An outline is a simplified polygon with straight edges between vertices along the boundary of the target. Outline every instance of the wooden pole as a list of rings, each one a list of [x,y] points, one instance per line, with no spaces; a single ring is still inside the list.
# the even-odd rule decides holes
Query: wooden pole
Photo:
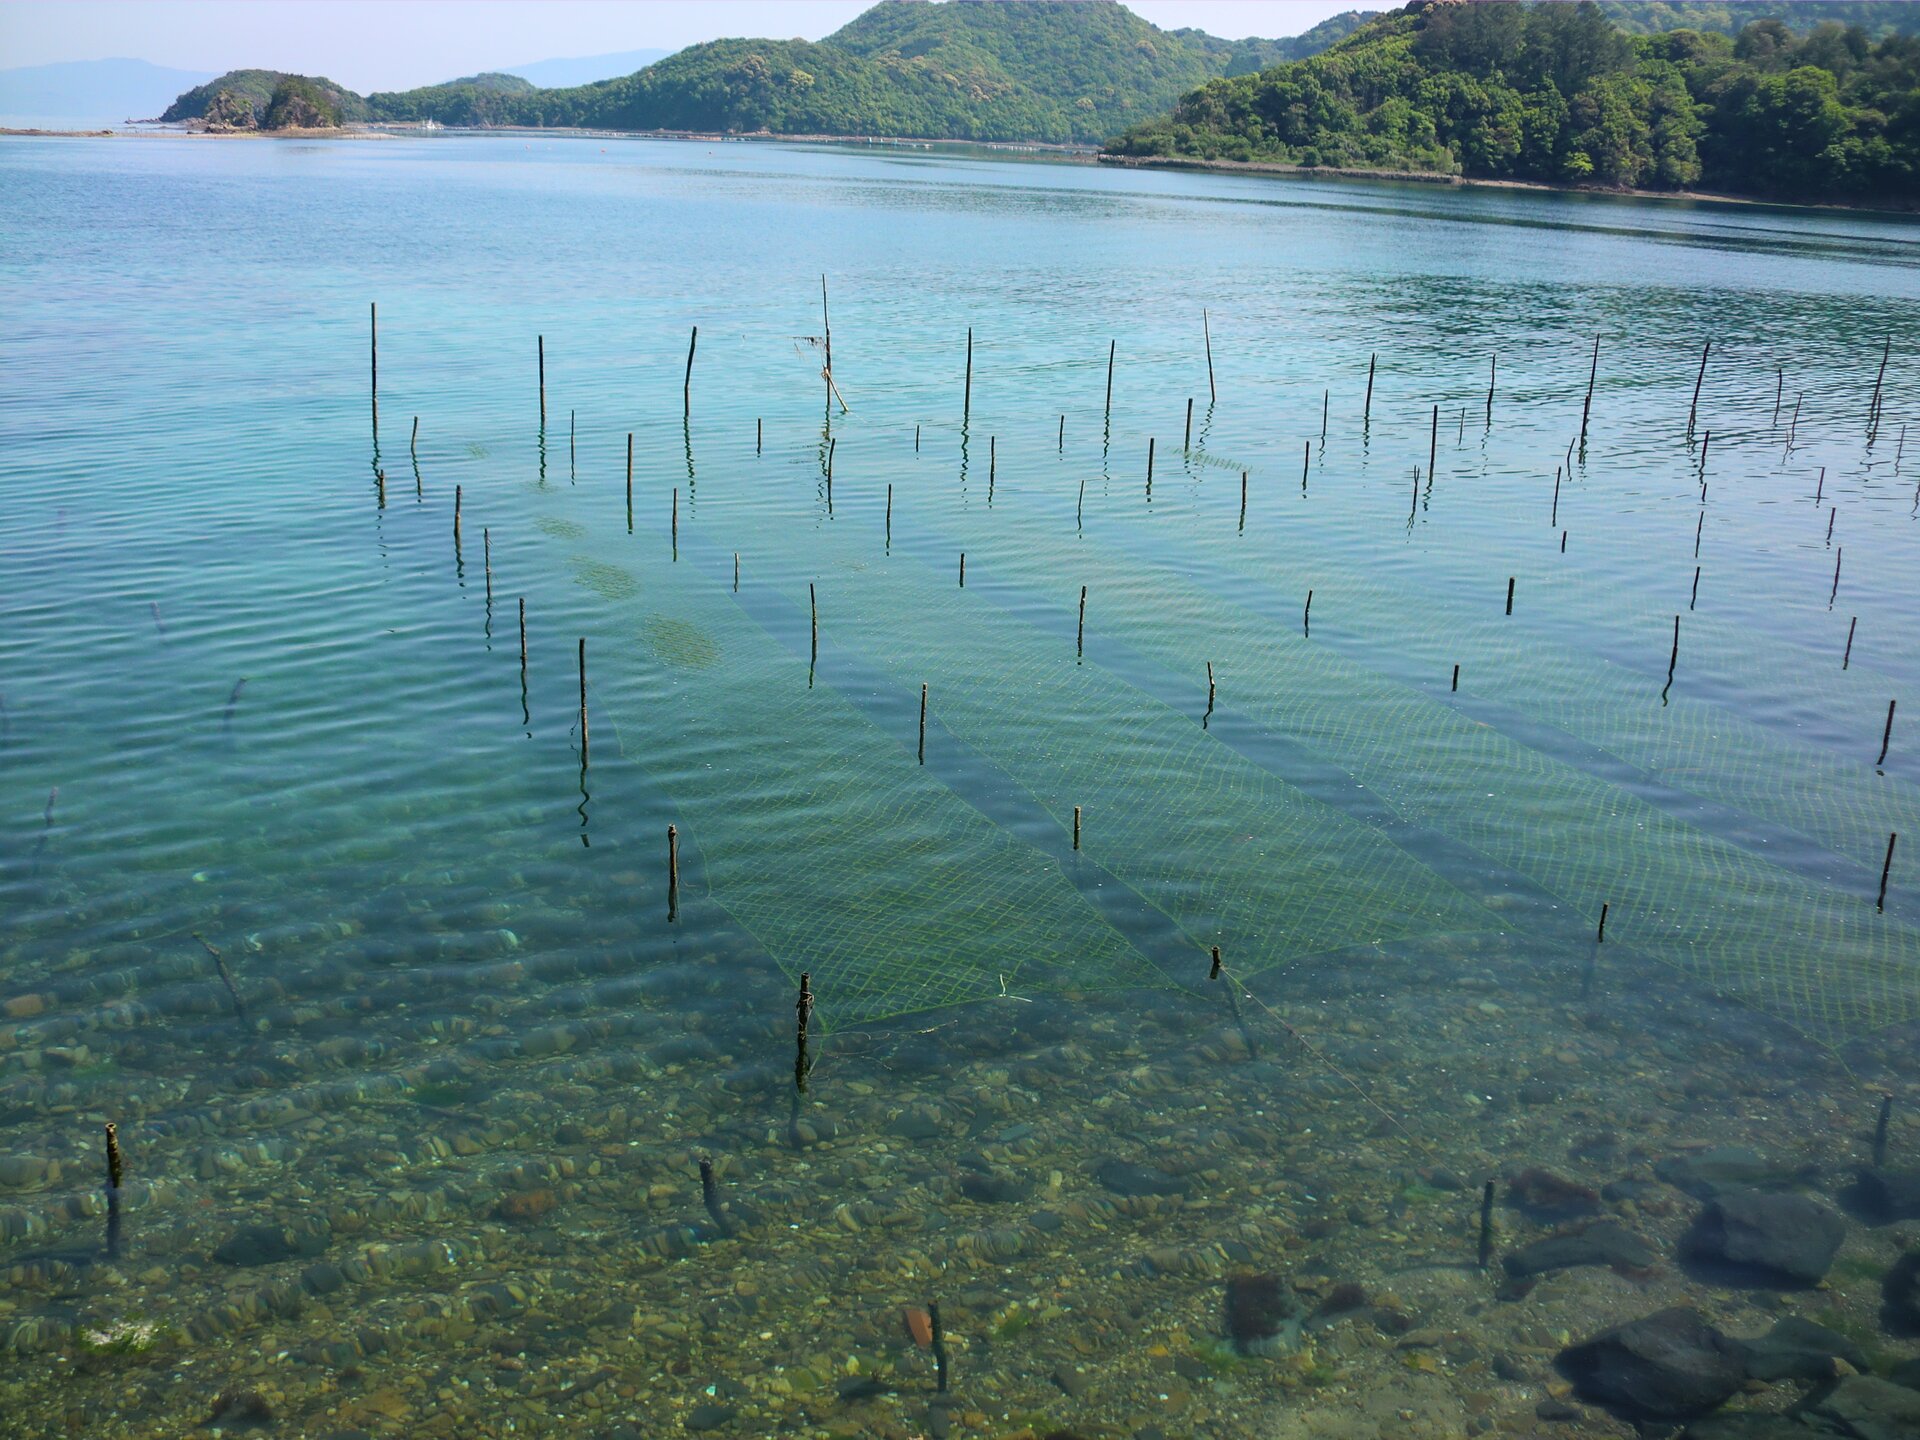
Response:
[[[540,422],[543,428],[547,418],[544,376],[544,335],[537,336],[538,352],[538,382]]]
[[[1698,401],[1711,348],[1711,342],[1709,338],[1704,344],[1689,412],[1688,432],[1690,436],[1694,427]]]
[[[377,440],[378,424],[377,324],[377,303],[370,302],[370,391],[373,430]]]
[[[490,611],[492,602],[492,579],[490,559],[490,527],[483,527],[483,560],[485,591],[485,605]]]
[[[1703,490],[1704,491],[1706,480],[1707,459],[1710,447],[1711,431],[1705,433],[1702,442],[1700,472]]]
[[[117,1126],[114,1122],[106,1122],[104,1131],[109,1183],[107,1192],[108,1210],[107,1237],[107,1252],[110,1258],[118,1259],[120,1249],[120,1194],[123,1182],[123,1161],[118,1141]]]
[[[524,596],[518,598],[518,619],[520,666],[524,687],[527,664],[526,613]]]
[[[1507,590],[1505,612],[1508,616],[1512,615],[1515,589],[1515,577],[1510,576]]]
[[[462,486],[456,484],[456,500],[453,523],[453,535],[457,555],[460,546],[461,534],[462,494]]]
[[[756,455],[761,454],[763,449],[763,418],[756,417]]]
[[[1078,619],[1076,637],[1076,656],[1084,656],[1084,622],[1086,610],[1087,592],[1087,587],[1082,585],[1080,593]]]
[[[670,536],[672,545],[677,557],[677,501],[678,491],[676,486],[672,491],[671,525]]]
[[[1698,587],[1701,574],[1701,567],[1697,564],[1690,595],[1689,608],[1690,612],[1696,608]]]
[[[1876,423],[1880,409],[1883,379],[1890,354],[1890,335],[1884,343],[1882,359],[1876,379],[1873,395],[1870,404],[1870,420]]]
[[[1497,353],[1490,358],[1490,369],[1489,386],[1486,403],[1486,425],[1491,426],[1491,413],[1497,378]]]
[[[1248,472],[1243,471],[1240,489],[1240,502],[1239,527],[1243,532],[1247,505],[1247,492]]]
[[[917,423],[915,429],[915,452],[917,455],[920,451],[921,425]]]
[[[1110,421],[1115,354],[1117,341],[1110,339],[1109,362],[1107,374],[1105,408],[1105,415]]]
[[[1843,656],[1843,670],[1850,668],[1850,654],[1855,635],[1857,624],[1857,615],[1850,619],[1849,631]]]
[[[963,397],[963,426],[970,417],[970,401],[973,343],[973,327],[969,327],[967,333],[966,364]]]
[[[739,577],[740,573],[739,552],[733,552],[733,590],[737,595],[739,588]]]
[[[1584,405],[1580,438],[1583,443],[1587,433],[1593,393],[1597,376],[1597,360],[1600,336],[1596,335],[1593,346],[1590,374]]]
[[[923,681],[920,698],[918,751],[918,763],[924,766],[926,727],[928,698],[928,686]]]
[[[1777,427],[1778,414],[1783,396],[1784,374],[1784,368],[1780,366],[1777,370],[1776,397],[1769,428]]]
[[[690,416],[690,391],[691,373],[694,361],[698,330],[696,325],[692,327],[683,387],[683,413]]]
[[[1452,693],[1457,693],[1460,670],[1460,666],[1457,662],[1453,665],[1452,672],[1452,677],[1450,689]]]
[[[928,1310],[932,1349],[935,1357],[937,1393],[947,1394],[949,1386],[949,1356],[945,1341],[938,1301],[929,1303]]]
[[[1210,404],[1217,404],[1217,395],[1210,342],[1210,331],[1207,312],[1203,306],[1203,337],[1205,342],[1207,366],[1209,381]]]
[[[1214,670],[1210,659],[1206,664],[1208,680],[1208,693],[1207,707],[1210,712],[1214,705],[1216,692]]]
[[[1897,701],[1890,699],[1883,735],[1882,748],[1876,761],[1876,765],[1883,764],[1889,749],[1891,732],[1894,720]]]
[[[1561,486],[1562,474],[1562,467],[1556,467],[1556,471],[1550,520],[1550,528],[1557,528],[1557,504]]]
[[[810,609],[810,645],[812,653],[817,657],[817,601],[814,582],[810,582],[809,587]]]
[[[1303,633],[1310,634],[1310,613],[1314,590],[1309,588],[1303,613]]]
[[[1077,852],[1081,847],[1082,809],[1081,805],[1074,805],[1073,813],[1072,849]]]
[[[1837,547],[1836,552],[1836,564],[1829,604],[1831,605],[1837,596],[1837,589],[1841,571],[1841,563],[1845,547]]]
[[[1373,389],[1377,356],[1377,352],[1370,354],[1369,368],[1365,400],[1363,404],[1363,426],[1369,422],[1371,394]]]
[[[887,487],[885,515],[885,533],[887,541],[890,545],[892,501],[893,497],[893,486],[890,482]]]
[[[1065,416],[1063,412],[1059,417],[1059,426],[1057,438],[1057,451],[1063,452],[1064,446],[1064,424]]]
[[[1437,451],[1437,429],[1438,407],[1436,403],[1432,410],[1432,418],[1430,432],[1430,450],[1429,465],[1427,469],[1427,481],[1430,492],[1434,481]]]
[[[1697,518],[1696,527],[1696,539],[1694,555],[1698,560],[1704,520],[1704,511],[1701,511]]]
[[[1796,394],[1796,403],[1790,419],[1790,428],[1787,443],[1787,450],[1792,450],[1797,432],[1797,418],[1805,394]]]
[[[796,1093],[806,1093],[810,1066],[808,1055],[808,1035],[814,1000],[810,987],[810,974],[804,971],[800,980],[799,992],[796,1003],[796,1049],[795,1082]]]
[[[1820,468],[1816,489],[1816,505],[1820,502],[1823,497],[1825,466]]]
[[[1891,832],[1889,836],[1876,905],[1877,910],[1883,913],[1893,856],[1898,836],[1896,832]]]
[[[1183,453],[1190,450],[1192,413],[1193,409],[1193,397],[1188,397],[1186,404],[1185,428],[1183,438]]]
[[[578,642],[579,694],[579,715],[581,738],[581,756],[583,769],[587,767],[589,751],[586,656],[586,640],[582,636]]]
[[[990,490],[997,473],[997,437],[990,435]]]
[[[821,279],[824,342],[825,356],[825,366],[828,376],[832,375],[831,333],[829,313],[827,278],[823,272]]]
[[[677,919],[679,879],[678,870],[678,839],[676,826],[669,824],[667,833],[668,845],[668,920],[670,924]]]
[[[1598,924],[1596,936],[1596,943],[1604,943],[1606,925],[1610,908],[1610,902],[1603,902]]]
[[[965,588],[965,552],[960,552],[959,557],[959,588]]]
[[[626,501],[629,520],[629,527],[631,530],[632,507],[633,453],[633,433],[629,432],[627,439],[626,481]]]
[[[1330,399],[1330,389],[1323,389],[1323,403],[1322,428],[1320,435],[1324,447],[1328,423],[1328,415]]]
[[[1150,437],[1147,461],[1146,478],[1147,491],[1150,496],[1152,479],[1155,439]]]
[[[1835,519],[1837,515],[1837,507],[1830,507],[1829,514],[1829,523],[1826,533],[1826,543],[1831,543]]]
[[[417,440],[419,424],[419,416],[413,416],[410,440],[410,455],[417,458]]]
[[[577,466],[576,421],[576,412],[570,408],[569,415],[569,454],[570,478],[572,478]]]
[[[377,509],[384,510],[386,506],[386,496],[384,470],[376,468],[375,472],[377,496]]]

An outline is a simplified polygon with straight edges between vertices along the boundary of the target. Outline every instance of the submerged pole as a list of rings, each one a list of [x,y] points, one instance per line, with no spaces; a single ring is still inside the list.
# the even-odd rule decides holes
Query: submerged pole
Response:
[[[108,1212],[106,1246],[109,1258],[117,1259],[120,1251],[120,1198],[123,1181],[123,1162],[118,1140],[117,1125],[108,1121],[104,1126],[105,1144],[109,1183],[107,1191]]]
[[[1897,832],[1890,833],[1885,856],[1876,907],[1879,912],[1884,912],[1885,898],[1889,880],[1892,861],[1898,836]]]
[[[579,718],[581,737],[581,747],[582,769],[586,768],[589,754],[586,655],[586,640],[582,636],[578,642],[579,696]]]
[[[696,324],[692,328],[683,386],[683,414],[690,415],[690,388],[691,376],[697,344],[698,328]]]
[[[1207,367],[1209,380],[1210,404],[1217,404],[1217,396],[1210,342],[1210,331],[1207,312],[1203,306],[1203,336],[1205,343]]]
[[[668,921],[672,924],[677,918],[679,880],[678,863],[678,845],[677,826],[670,824],[667,832],[668,848]]]

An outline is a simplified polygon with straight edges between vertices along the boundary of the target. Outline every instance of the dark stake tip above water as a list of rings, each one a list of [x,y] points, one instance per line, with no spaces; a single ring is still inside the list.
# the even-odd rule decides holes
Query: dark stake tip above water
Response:
[[[1888,752],[1897,703],[1897,700],[1890,700],[1888,705],[1886,719],[1883,731],[1882,746],[1876,761],[1876,765],[1884,764]]]
[[[936,1365],[936,1389],[939,1394],[948,1394],[950,1381],[950,1357],[946,1343],[939,1302],[935,1300],[929,1303],[927,1310],[931,1335],[931,1345]]]
[[[1711,348],[1711,339],[1704,342],[1690,405],[1687,429],[1690,438],[1694,429],[1700,392]]]
[[[106,1250],[109,1259],[118,1259],[120,1254],[121,1210],[120,1202],[124,1177],[122,1156],[116,1123],[109,1121],[104,1124],[105,1149],[108,1168]]]
[[[1876,910],[1884,914],[1886,895],[1899,832],[1891,832],[1887,843],[1876,903]]]
[[[676,825],[669,824],[667,831],[668,853],[668,923],[676,922],[678,915],[679,879],[678,834]]]

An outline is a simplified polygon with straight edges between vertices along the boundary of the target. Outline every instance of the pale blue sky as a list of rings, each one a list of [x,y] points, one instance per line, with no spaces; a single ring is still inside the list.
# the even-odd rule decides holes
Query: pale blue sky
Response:
[[[724,35],[819,39],[868,7],[866,0],[461,0],[0,0],[0,69],[70,60],[129,57],[180,68],[213,71],[249,66],[320,73],[358,91],[412,87],[500,66],[650,47],[675,48]],[[1130,8],[1163,28],[1193,26],[1229,38],[1294,35],[1356,3],[1383,9],[1388,0],[1130,0]]]

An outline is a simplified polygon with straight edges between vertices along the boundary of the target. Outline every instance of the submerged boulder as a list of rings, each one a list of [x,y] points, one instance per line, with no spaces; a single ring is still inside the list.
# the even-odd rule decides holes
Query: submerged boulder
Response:
[[[1555,1363],[1583,1398],[1634,1419],[1675,1420],[1698,1416],[1720,1405],[1747,1380],[1745,1357],[1738,1343],[1714,1328],[1696,1310],[1676,1306],[1606,1330],[1561,1351]]]
[[[1764,1337],[1738,1340],[1749,1378],[1766,1382],[1786,1380],[1829,1380],[1836,1376],[1836,1359],[1863,1373],[1869,1368],[1868,1358],[1858,1345],[1835,1331],[1799,1317],[1780,1319]]]
[[[1749,1190],[1726,1192],[1703,1208],[1684,1241],[1685,1251],[1697,1260],[1746,1272],[1758,1283],[1814,1284],[1824,1276],[1844,1238],[1845,1222],[1836,1212],[1804,1195]]]
[[[1644,1269],[1655,1264],[1659,1256],[1651,1244],[1617,1221],[1600,1220],[1581,1229],[1541,1239],[1503,1257],[1503,1265],[1509,1275],[1518,1278],[1577,1266],[1612,1266],[1624,1269]]]

